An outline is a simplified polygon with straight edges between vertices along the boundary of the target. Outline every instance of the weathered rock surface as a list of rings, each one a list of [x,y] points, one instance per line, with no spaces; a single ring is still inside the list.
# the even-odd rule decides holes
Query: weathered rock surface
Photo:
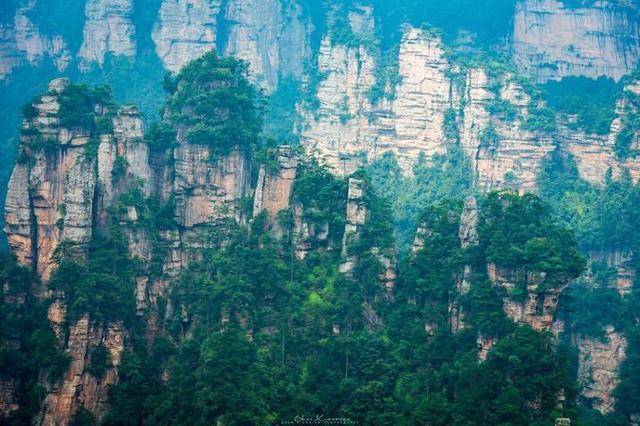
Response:
[[[84,316],[70,327],[66,351],[71,357],[70,366],[63,379],[50,385],[49,393],[43,403],[40,424],[53,426],[69,424],[79,408],[83,407],[91,412],[99,419],[106,412],[109,386],[117,382],[118,378],[118,369],[124,349],[125,331],[122,323],[113,323],[105,327],[92,324],[88,316]],[[107,350],[109,361],[107,369],[101,379],[94,376],[87,370],[91,362],[91,352],[100,345],[104,345]]]
[[[166,68],[173,72],[179,71],[185,64],[207,52],[216,49],[218,15],[221,7],[221,0],[163,0],[160,9],[158,19],[153,29],[152,36],[156,46],[156,51]]]
[[[353,269],[357,258],[349,252],[349,246],[355,243],[358,239],[362,229],[366,223],[369,213],[365,201],[365,182],[359,179],[350,178],[349,183],[346,218],[346,222],[343,240],[342,251],[342,255],[344,262],[341,266],[341,272],[350,273]]]
[[[513,47],[515,60],[521,68],[537,76],[540,80],[559,79],[563,77],[584,75],[589,77],[608,76],[616,80],[635,69],[640,58],[640,19],[635,13],[606,1],[598,1],[588,7],[569,7],[560,0],[524,0],[517,2],[513,36]]]
[[[92,62],[103,65],[106,55],[124,56],[131,58],[135,56],[137,43],[135,29],[133,22],[133,0],[88,0],[86,4],[85,21],[83,40],[78,56],[85,62],[85,66]]]
[[[374,82],[373,75],[375,64],[372,54],[364,46],[352,47],[333,45],[330,37],[325,37],[322,42],[318,56],[318,71],[327,77],[318,84],[316,97],[319,105],[316,111],[315,106],[303,107],[302,111],[300,139],[307,151],[318,157],[339,175],[347,176],[355,171],[372,152],[375,128],[370,124],[367,115],[373,110],[367,95]]]
[[[578,336],[576,344],[579,352],[579,361],[578,378],[582,387],[581,394],[593,407],[604,414],[613,411],[615,401],[612,395],[620,380],[618,369],[625,358],[628,344],[626,339],[621,333],[616,331],[611,325],[605,328],[605,334],[603,339],[582,336]]]
[[[59,70],[64,70],[72,60],[72,54],[61,36],[53,34],[42,34],[29,17],[29,13],[35,5],[36,0],[29,0],[18,9],[12,21],[5,23],[0,23],[0,79],[4,78],[15,68],[25,63],[40,64],[45,58],[49,58]]]
[[[544,282],[544,276],[540,274],[534,274],[500,268],[493,264],[488,264],[487,269],[488,275],[493,284],[504,289],[506,293],[503,299],[503,309],[507,316],[517,323],[528,325],[538,331],[551,331],[553,327],[560,296],[568,284],[555,286],[548,288],[544,291],[538,291]],[[518,298],[511,296],[514,289],[523,282],[526,287],[526,294]]]
[[[393,100],[383,100],[372,106],[369,95],[375,83],[376,54],[363,46],[356,47],[332,44],[330,38],[325,38],[320,49],[317,66],[325,79],[318,85],[317,94],[319,108],[313,111],[309,103],[301,109],[300,138],[307,150],[320,158],[339,175],[348,175],[364,164],[389,151],[394,153],[407,173],[422,154],[428,159],[445,154],[449,145],[456,143],[449,133],[452,127],[472,165],[475,184],[483,190],[514,186],[524,190],[535,189],[535,181],[543,159],[554,147],[551,137],[528,131],[524,124],[531,100],[510,75],[503,75],[498,82],[491,81],[483,69],[470,69],[464,72],[447,60],[442,41],[430,32],[417,29],[407,29],[399,49],[398,81]],[[495,116],[491,111],[496,103],[513,105],[519,114],[508,119]],[[501,88],[497,94],[492,90],[496,85]]]
[[[298,158],[289,146],[282,146],[277,149],[276,155],[277,169],[269,171],[265,165],[261,166],[255,191],[253,211],[254,217],[266,210],[268,217],[269,225],[275,228],[279,228],[278,219],[278,214],[290,208],[294,185],[297,172]]]
[[[301,7],[295,1],[265,0],[229,0],[225,12],[225,20],[230,23],[230,27],[225,52],[247,61],[249,65],[251,78],[263,88],[270,92],[277,88],[280,76],[301,78],[305,59],[309,56],[309,24],[303,20]]]

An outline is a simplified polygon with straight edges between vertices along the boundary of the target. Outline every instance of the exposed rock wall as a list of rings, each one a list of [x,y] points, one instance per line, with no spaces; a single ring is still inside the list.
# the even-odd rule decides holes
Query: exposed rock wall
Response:
[[[349,253],[349,246],[355,243],[358,239],[362,229],[367,221],[369,213],[365,201],[365,182],[359,179],[349,178],[349,184],[346,217],[346,222],[342,248],[342,255],[345,262],[341,266],[341,272],[350,273],[355,266],[356,257]]]
[[[621,134],[626,131],[629,124],[640,111],[640,81],[632,80],[625,85],[623,93],[616,106],[616,116],[611,125],[609,135],[595,135],[573,130],[565,126],[560,128],[560,137],[562,148],[571,154],[576,163],[581,178],[595,185],[602,185],[608,172],[611,171],[613,178],[619,178],[624,171],[628,171],[635,182],[640,178],[640,158],[637,154],[640,148],[640,135],[637,128],[630,133],[629,156],[619,157],[616,147]]]
[[[31,263],[45,282],[53,269],[52,259],[56,249],[63,240],[76,245],[86,244],[92,237],[93,199],[95,187],[94,160],[84,155],[84,147],[90,136],[81,130],[71,130],[59,127],[59,104],[56,96],[66,88],[66,80],[56,80],[49,86],[49,94],[40,98],[40,102],[34,105],[38,115],[25,123],[24,128],[35,132],[35,136],[23,136],[22,142],[25,153],[37,142],[49,145],[30,154],[30,159],[17,167],[12,177],[7,199],[6,230],[11,248],[20,260]]]
[[[100,105],[93,105],[98,118],[111,120],[113,130],[99,135],[86,129],[61,127],[59,96],[68,88],[69,81],[62,79],[51,82],[48,93],[35,102],[33,117],[25,120],[21,140],[22,159],[14,170],[9,188],[5,228],[11,248],[22,264],[33,266],[44,283],[43,295],[52,295],[45,287],[56,265],[54,254],[62,244],[81,257],[96,228],[104,228],[115,220],[129,238],[129,254],[149,263],[155,254],[150,231],[141,224],[142,211],[135,206],[128,206],[121,212],[120,196],[139,189],[138,197],[156,197],[163,201],[173,198],[175,229],[161,232],[159,236],[170,247],[164,263],[164,272],[169,276],[200,255],[209,228],[223,220],[244,220],[244,213],[239,209],[240,201],[251,194],[251,166],[248,153],[235,150],[214,160],[210,147],[180,143],[173,149],[163,152],[152,152],[143,138],[144,131],[139,112],[133,106],[110,111]],[[80,406],[89,410],[99,418],[106,409],[108,386],[117,381],[117,368],[124,346],[125,332],[121,323],[96,324],[87,316],[72,324],[69,337],[64,336],[65,307],[63,298],[51,306],[49,318],[64,348],[72,357],[71,365],[62,381],[48,385],[40,422],[49,425],[68,424]],[[291,151],[283,148],[280,153],[282,174],[270,177],[264,185],[263,208],[270,211],[287,205],[296,171],[296,159]],[[143,272],[136,279],[136,306],[139,314],[155,303],[166,287],[166,281],[152,279]],[[110,350],[112,367],[98,380],[88,372],[92,349],[103,343]],[[7,395],[2,401],[8,411],[12,408],[11,383],[2,383],[1,387]]]
[[[534,74],[542,81],[570,76],[582,75],[594,78],[605,75],[617,80],[635,69],[640,58],[640,20],[637,14],[605,1],[598,1],[588,7],[571,7],[564,5],[561,0],[522,0],[517,3],[513,35],[513,47],[515,60],[526,71]]]
[[[167,69],[173,72],[179,71],[185,64],[207,52],[215,49],[218,30],[217,26],[219,13],[221,8],[221,0],[163,0],[159,11],[159,15],[151,35],[156,46],[156,52]]]
[[[479,212],[477,200],[473,195],[466,198],[460,220],[459,236],[462,249],[468,249],[479,244],[478,226],[479,218]],[[450,324],[452,332],[456,333],[465,327],[464,316],[464,312],[458,300],[453,299],[450,303],[449,310]],[[456,289],[460,295],[464,296],[471,290],[473,269],[470,265],[465,265],[462,273],[457,280]]]
[[[362,165],[389,151],[394,153],[403,169],[408,173],[421,155],[429,159],[446,153],[449,145],[459,142],[472,164],[476,186],[484,190],[506,187],[517,187],[523,190],[535,189],[537,173],[545,156],[554,149],[552,137],[527,130],[525,123],[531,99],[509,74],[491,79],[483,69],[462,70],[447,59],[442,41],[430,32],[417,29],[407,29],[399,49],[398,68],[398,84],[395,88],[393,100],[383,100],[372,106],[369,95],[375,83],[376,54],[367,48],[332,44],[330,37],[323,40],[318,59],[319,72],[325,77],[317,89],[319,108],[315,111],[309,103],[301,109],[300,138],[307,150],[320,158],[338,174],[348,175]],[[500,117],[493,113],[496,104],[510,104],[518,113],[513,117]]]
[[[277,149],[276,155],[277,169],[273,170],[269,170],[265,165],[261,166],[258,177],[254,198],[253,213],[255,217],[265,210],[268,216],[269,226],[273,227],[276,234],[280,234],[281,230],[278,221],[278,214],[290,208],[297,171],[298,159],[290,146],[282,146]]]
[[[92,62],[102,65],[106,55],[110,54],[118,56],[125,56],[131,58],[136,55],[136,38],[135,27],[133,23],[133,0],[88,0],[86,4],[86,19],[84,28],[83,43],[77,56],[85,62],[85,66]]]
[[[238,208],[240,200],[250,194],[251,176],[251,166],[246,153],[235,151],[224,157],[213,160],[211,156],[211,149],[207,146],[183,144],[174,150],[174,177],[172,193],[175,199],[174,219],[178,226],[178,231],[165,235],[172,245],[171,256],[166,268],[175,269],[187,265],[192,259],[197,259],[210,226],[221,220],[232,218],[239,221],[242,219],[242,213]]]
[[[582,336],[578,336],[576,343],[579,353],[579,359],[578,380],[582,387],[581,394],[590,404],[594,408],[604,414],[613,411],[615,401],[612,395],[620,380],[618,369],[625,358],[628,344],[626,338],[612,327],[608,325],[603,339]]]
[[[28,16],[35,4],[36,0],[28,0],[22,7],[18,8],[17,12],[12,21],[7,23],[0,23],[0,80],[9,74],[14,68],[26,63],[40,64],[45,57],[50,58],[59,70],[64,70],[72,60],[72,53],[68,48],[66,43],[61,36],[53,34],[42,34],[37,27]]]
[[[105,413],[107,406],[109,386],[117,382],[118,378],[118,368],[124,351],[125,333],[123,323],[113,323],[106,327],[97,326],[91,322],[89,316],[84,316],[70,327],[66,350],[71,358],[70,366],[65,375],[59,382],[51,384],[48,390],[48,394],[44,401],[40,418],[38,423],[47,426],[69,425],[80,406],[92,412],[99,419]],[[89,369],[92,353],[99,345],[103,345],[107,350],[109,362],[108,367],[102,377],[98,378],[91,374]]]
[[[318,104],[305,105],[301,110],[300,139],[307,151],[318,157],[339,175],[347,176],[355,171],[374,150],[375,128],[369,121],[368,115],[372,110],[372,106],[367,96],[368,92],[373,85],[375,64],[372,53],[364,46],[353,47],[333,44],[331,39],[328,35],[322,41],[318,55],[318,72],[326,78],[318,84],[316,96]]]
[[[552,331],[561,293],[568,284],[551,287],[542,292],[538,291],[544,284],[545,277],[541,274],[524,273],[520,271],[502,269],[493,264],[488,264],[487,269],[488,275],[493,284],[504,289],[503,308],[507,316],[517,323],[528,325],[538,331]],[[526,294],[517,298],[512,295],[514,289],[523,283],[526,288]]]
[[[268,0],[230,0],[227,4],[224,18],[229,24],[229,33],[227,42],[224,51],[248,62],[252,79],[269,92],[277,88],[280,77],[302,77],[304,62],[309,55],[309,36],[310,30],[308,22],[303,20],[301,7],[294,1]]]

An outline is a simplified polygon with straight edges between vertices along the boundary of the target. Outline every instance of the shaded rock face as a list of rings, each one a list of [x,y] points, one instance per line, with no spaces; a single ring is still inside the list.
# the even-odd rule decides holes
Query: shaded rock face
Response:
[[[617,155],[616,146],[618,140],[627,129],[628,124],[640,110],[640,82],[635,79],[627,82],[624,88],[622,97],[618,101],[616,107],[616,116],[611,124],[610,133],[606,135],[595,135],[573,130],[565,126],[560,126],[559,137],[562,148],[571,154],[576,163],[581,178],[595,185],[602,185],[608,172],[611,171],[613,177],[618,178],[627,170],[636,183],[640,177],[640,158],[634,154],[621,158]],[[636,130],[630,135],[629,148],[632,152],[639,149],[640,136]]]
[[[367,221],[369,213],[365,201],[365,182],[359,179],[350,178],[349,183],[345,230],[343,239],[342,250],[342,255],[345,261],[341,266],[341,272],[350,273],[355,266],[356,258],[349,253],[349,246],[357,241],[363,228]]]
[[[346,274],[351,274],[356,266],[357,256],[350,252],[350,246],[357,242],[361,236],[363,229],[370,217],[371,213],[366,203],[366,199],[367,183],[361,179],[351,178],[349,180],[347,203],[346,222],[342,244],[342,254],[343,262],[340,267],[340,271]],[[397,264],[397,260],[395,254],[390,254],[389,251],[382,247],[371,247],[371,254],[376,257],[382,267],[382,271],[379,277],[380,282],[388,292],[387,296],[391,298],[391,293],[395,285]],[[371,319],[375,317],[375,313],[371,310]],[[377,323],[378,320],[369,323],[372,324]]]
[[[295,1],[270,0],[266,1],[250,0],[231,0],[224,2],[220,0],[163,0],[152,35],[158,55],[167,69],[176,72],[187,63],[208,51],[217,50],[244,60],[249,64],[250,78],[268,92],[275,91],[281,77],[302,77],[305,61],[310,55],[310,38],[311,26],[307,19],[303,19],[301,6]],[[225,35],[224,39],[218,36],[224,29]]]
[[[171,244],[171,254],[165,265],[165,272],[171,273],[188,264],[190,260],[199,258],[199,249],[203,248],[203,243],[210,226],[222,220],[229,218],[239,221],[243,220],[242,213],[238,208],[240,200],[250,194],[251,176],[251,166],[247,155],[238,151],[233,152],[226,156],[215,160],[211,159],[211,150],[208,146],[183,144],[174,150],[173,183],[171,193],[175,199],[174,219],[179,229],[164,236]]]
[[[88,0],[86,4],[86,19],[84,28],[83,43],[77,56],[87,63],[95,62],[102,66],[106,55],[110,54],[132,58],[136,55],[136,40],[135,27],[133,23],[133,0]]]
[[[479,244],[478,226],[479,220],[479,212],[477,199],[473,196],[466,197],[460,220],[459,236],[462,249],[468,249]],[[465,327],[464,316],[464,312],[458,300],[453,299],[450,303],[449,308],[449,321],[452,332],[455,333],[461,330]],[[470,265],[465,265],[462,274],[458,277],[456,285],[458,293],[463,296],[469,293],[471,289],[473,269]]]
[[[612,283],[608,283],[623,297],[630,295],[637,275],[637,270],[634,265],[632,252],[616,249],[612,250],[594,251],[589,253],[589,257],[594,260],[604,263],[607,267],[612,268],[615,272]]]
[[[590,77],[607,76],[617,80],[634,70],[640,57],[640,18],[629,10],[612,5],[605,1],[599,1],[590,7],[566,7],[561,0],[521,0],[517,4],[512,42],[515,60],[522,69],[537,76],[540,81],[580,75]]]
[[[579,359],[578,380],[582,387],[581,396],[585,398],[593,408],[605,414],[613,411],[615,402],[613,392],[619,383],[619,368],[625,358],[628,344],[626,339],[621,333],[616,331],[611,325],[605,328],[604,338],[600,339],[583,336],[578,336],[576,342],[579,353]]]

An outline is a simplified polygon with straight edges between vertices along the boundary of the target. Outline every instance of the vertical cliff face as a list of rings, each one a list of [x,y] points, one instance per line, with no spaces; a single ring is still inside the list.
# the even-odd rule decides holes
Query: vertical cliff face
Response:
[[[479,220],[479,211],[477,199],[473,196],[468,196],[465,201],[460,220],[459,239],[460,237],[461,248],[467,250],[479,244],[478,226]],[[457,300],[451,300],[449,306],[449,321],[452,332],[455,333],[461,330],[465,327],[464,318],[464,311]],[[473,269],[471,265],[465,265],[462,274],[457,278],[456,289],[461,296],[468,294],[471,289]],[[480,353],[484,352],[481,349]]]
[[[36,0],[29,0],[20,7],[11,21],[4,23],[0,23],[0,80],[7,76],[14,68],[26,63],[39,64],[46,58],[50,58],[59,70],[64,70],[72,60],[73,53],[67,46],[67,42],[58,34],[43,34],[29,17],[29,14],[36,4]]]
[[[367,95],[374,83],[375,58],[371,49],[361,44],[340,44],[332,40],[332,35],[323,38],[319,49],[317,66],[319,75],[323,77],[317,87],[316,99],[307,104],[303,104],[299,126],[302,130],[300,134],[300,140],[307,150],[320,158],[339,175],[346,176],[354,172],[357,168],[374,151],[375,137],[375,128],[369,121],[368,116],[373,110]]]
[[[159,15],[153,29],[152,37],[156,46],[156,52],[166,68],[173,72],[179,71],[185,64],[207,52],[215,49],[217,37],[218,17],[221,7],[221,1],[195,0],[163,0],[159,11]]]
[[[56,80],[49,87],[49,92],[33,105],[35,116],[25,122],[22,140],[23,155],[28,156],[16,169],[12,177],[9,190],[6,219],[6,230],[12,249],[19,259],[31,263],[46,282],[53,267],[52,260],[55,251],[62,240],[81,246],[89,241],[92,233],[93,201],[96,180],[94,174],[95,160],[84,155],[84,148],[89,140],[89,133],[81,129],[66,129],[60,125],[58,96],[66,90],[68,84],[67,80]],[[29,152],[37,145],[45,145],[47,147]]]
[[[179,228],[178,233],[169,236],[176,250],[173,251],[170,268],[184,267],[203,247],[208,227],[225,218],[241,219],[241,213],[238,209],[239,200],[250,194],[251,176],[250,164],[246,154],[238,151],[233,152],[226,156],[213,160],[211,148],[207,146],[183,144],[174,150],[173,184],[171,192],[175,199],[175,220]]]
[[[342,255],[345,261],[341,266],[341,272],[347,273],[351,273],[355,266],[356,258],[353,254],[349,253],[349,246],[356,243],[359,238],[363,228],[367,221],[369,213],[365,201],[365,182],[359,179],[350,178],[349,185],[345,229],[342,246]]]
[[[514,25],[513,38],[514,57],[520,66],[527,71],[537,76],[540,80],[559,79],[566,76],[582,75],[591,77],[608,76],[616,80],[635,69],[640,56],[640,20],[634,12],[606,1],[599,1],[588,7],[568,7],[559,0],[524,0],[518,2]]]
[[[524,125],[533,102],[510,74],[489,77],[486,70],[477,68],[463,69],[448,60],[440,38],[424,30],[410,29],[405,32],[399,51],[397,86],[393,89],[393,100],[383,100],[373,105],[368,96],[376,82],[375,69],[375,54],[362,46],[356,47],[332,44],[329,38],[322,43],[318,60],[319,69],[324,78],[317,90],[319,109],[313,110],[302,108],[300,137],[307,150],[320,158],[338,174],[348,175],[360,166],[387,152],[393,152],[407,174],[421,155],[429,159],[446,153],[447,146],[459,140],[473,167],[475,185],[484,190],[506,187],[515,187],[525,190],[535,189],[537,176],[543,159],[554,147],[551,136],[530,130]],[[496,105],[506,105],[516,110],[516,114],[506,117],[495,113]]]
[[[136,55],[136,35],[133,20],[133,0],[89,0],[86,4],[86,19],[84,28],[83,43],[77,56],[87,63],[97,63],[102,66],[107,54],[132,58]]]
[[[302,17],[302,7],[296,1],[284,2],[277,0],[264,1],[246,0],[213,1],[203,0],[164,0],[161,5],[159,15],[153,30],[153,37],[158,55],[167,69],[176,72],[188,62],[197,58],[207,51],[217,50],[244,60],[249,64],[251,79],[269,92],[275,90],[281,77],[302,77],[305,60],[310,54],[309,38],[311,29],[308,21]]]
[[[229,25],[227,42],[224,48],[225,52],[247,61],[249,65],[252,79],[269,92],[277,88],[280,76],[301,78],[305,60],[309,55],[309,23],[303,20],[301,7],[295,2],[282,2],[278,0],[259,1],[255,0],[232,0],[227,3],[224,18]]]
[[[43,403],[39,424],[50,426],[70,424],[79,408],[82,407],[100,418],[107,408],[109,386],[117,382],[118,378],[118,369],[124,349],[125,337],[123,323],[113,323],[106,327],[98,327],[92,324],[89,317],[85,316],[77,321],[70,329],[66,349],[71,358],[70,366],[62,380],[58,383],[50,385],[47,396]],[[105,347],[111,364],[100,378],[96,377],[90,373],[88,367],[91,363],[93,354],[98,346]]]
[[[570,283],[551,287],[545,286],[545,278],[544,274],[521,273],[517,271],[508,270],[489,264],[487,270],[489,277],[493,284],[504,289],[506,294],[503,300],[503,308],[508,317],[517,323],[528,325],[538,331],[551,331],[554,323],[561,293]],[[519,283],[526,282],[526,294],[520,298],[516,298],[510,295],[518,284]]]
[[[251,193],[251,168],[247,153],[233,149],[229,154],[212,158],[212,147],[182,143],[175,148],[164,152],[152,152],[143,138],[143,125],[138,111],[132,107],[114,109],[97,101],[90,106],[95,126],[88,122],[65,127],[69,112],[62,99],[71,91],[80,90],[63,79],[51,82],[47,93],[37,99],[24,122],[21,139],[21,159],[12,176],[6,212],[6,231],[12,252],[16,254],[20,263],[32,266],[45,284],[43,295],[51,295],[46,285],[56,266],[56,250],[63,245],[75,256],[82,256],[95,231],[117,222],[129,240],[130,255],[149,262],[155,254],[150,231],[139,223],[144,212],[134,205],[114,211],[122,196],[139,188],[139,197],[156,197],[163,200],[173,198],[175,230],[162,232],[160,238],[171,247],[164,262],[164,272],[170,275],[193,259],[198,257],[209,228],[224,219],[240,220],[239,201]],[[126,332],[121,322],[97,323],[87,315],[71,323],[67,334],[65,330],[66,310],[63,294],[49,309],[49,318],[65,350],[72,358],[71,366],[61,381],[48,384],[40,422],[51,425],[68,424],[80,406],[90,411],[98,418],[105,412],[109,386],[118,380],[117,368],[125,343]],[[162,291],[163,281],[155,282],[143,272],[136,280],[137,309],[140,314]],[[96,378],[89,369],[94,350],[101,345],[107,348],[111,365],[102,377]],[[277,204],[286,209],[288,200],[275,200],[273,195],[265,197],[270,208]],[[2,400],[11,408],[10,383],[2,384],[8,396]],[[292,181],[295,174],[295,164],[288,164],[290,169],[284,178]],[[276,177],[268,181],[280,189],[281,185]]]
[[[290,208],[298,166],[298,159],[290,146],[281,146],[277,149],[275,169],[268,169],[266,165],[261,166],[259,173],[255,191],[253,210],[254,217],[265,211],[268,217],[268,226],[273,227],[275,235],[282,235],[282,230],[279,221],[278,214],[285,211]]]
[[[615,401],[612,395],[620,380],[618,369],[625,358],[628,344],[626,339],[621,333],[616,331],[612,326],[608,326],[605,331],[605,335],[603,339],[578,336],[576,344],[579,352],[579,367],[578,374],[579,382],[582,387],[581,394],[590,404],[594,408],[604,414],[613,411]]]

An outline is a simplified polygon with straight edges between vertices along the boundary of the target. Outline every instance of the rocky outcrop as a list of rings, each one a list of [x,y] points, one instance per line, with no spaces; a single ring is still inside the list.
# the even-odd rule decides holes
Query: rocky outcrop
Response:
[[[368,220],[370,219],[371,213],[366,203],[366,198],[367,184],[364,180],[353,178],[349,178],[347,202],[346,221],[342,244],[342,256],[343,262],[340,267],[340,271],[348,275],[352,273],[358,260],[358,255],[352,252],[352,247],[360,238],[362,232]],[[387,296],[391,298],[391,293],[395,285],[396,278],[397,260],[394,252],[387,247],[369,247],[370,252],[377,260],[380,264],[382,270],[378,280],[387,291]],[[376,315],[371,308],[371,319]]]
[[[503,309],[506,315],[516,323],[528,325],[538,331],[551,331],[553,327],[561,293],[568,284],[552,286],[544,286],[545,274],[529,273],[504,269],[492,264],[488,264],[487,271],[489,278],[494,285],[503,289],[505,293],[503,300]],[[516,296],[514,291],[519,287],[527,288],[524,294]]]
[[[517,3],[514,23],[513,42],[514,57],[519,66],[527,72],[535,75],[542,81],[570,76],[584,75],[589,77],[608,76],[616,80],[636,69],[640,56],[640,20],[637,14],[626,8],[607,1],[595,1],[591,6],[577,7],[567,5],[560,0],[522,0]]]
[[[261,166],[258,177],[254,198],[253,213],[254,217],[266,210],[268,218],[268,225],[274,228],[276,234],[282,234],[278,220],[279,213],[290,209],[295,180],[297,172],[298,159],[290,146],[282,146],[277,149],[275,163],[270,170],[265,164]]]
[[[604,338],[596,338],[578,335],[576,343],[579,353],[578,381],[582,387],[581,394],[593,408],[604,414],[613,411],[615,401],[612,395],[620,380],[618,372],[620,365],[624,361],[628,344],[626,339],[621,333],[616,331],[611,325],[605,328]]]
[[[21,159],[12,176],[8,197],[5,229],[12,250],[22,264],[33,266],[45,285],[40,294],[54,296],[45,286],[56,266],[56,252],[60,248],[81,259],[96,229],[103,229],[116,222],[129,240],[129,254],[143,261],[140,266],[149,265],[154,257],[165,255],[154,245],[159,241],[168,248],[160,278],[141,267],[136,280],[136,309],[141,316],[150,307],[150,339],[158,327],[155,309],[158,298],[166,291],[166,279],[201,254],[210,228],[226,220],[243,221],[247,213],[240,209],[240,201],[251,195],[251,166],[248,153],[235,148],[225,155],[213,154],[211,146],[180,143],[173,149],[153,152],[143,139],[144,129],[138,109],[131,107],[111,109],[97,103],[91,106],[96,120],[100,120],[102,132],[81,127],[66,128],[61,113],[60,97],[69,87],[69,81],[62,79],[51,82],[48,93],[38,98],[24,123],[21,139]],[[54,295],[60,299],[50,307],[49,319],[62,345],[72,358],[71,366],[62,381],[48,385],[46,398],[41,415],[41,423],[50,425],[67,424],[81,406],[99,417],[106,409],[108,387],[117,381],[117,368],[123,348],[125,332],[121,323],[96,324],[87,316],[72,324],[69,335],[65,340],[65,311],[63,295]],[[276,215],[279,208],[287,208],[296,172],[296,157],[290,149],[281,148],[279,152],[279,173],[263,170],[261,208]],[[174,226],[166,229],[149,229],[144,220],[157,212],[148,212],[147,197],[153,197],[159,202],[172,200]],[[89,369],[93,348],[105,345],[110,353],[111,365],[102,378],[93,377]],[[2,399],[8,410],[13,406],[9,396]],[[0,384],[8,393],[12,383]]]
[[[322,41],[318,55],[318,72],[327,78],[320,82],[315,95],[317,99],[310,103],[304,104],[301,111],[301,128],[300,139],[306,150],[319,158],[337,174],[347,176],[355,171],[372,154],[375,128],[369,121],[368,114],[373,110],[367,95],[374,83],[373,75],[375,64],[372,53],[364,46],[352,47],[332,44],[331,38],[327,36]]]
[[[135,27],[133,23],[133,0],[88,0],[86,4],[85,21],[83,40],[78,56],[86,65],[92,62],[102,65],[107,54],[132,58],[136,55],[136,38]]]
[[[589,253],[590,259],[603,263],[609,268],[616,272],[612,278],[612,282],[608,283],[612,288],[615,288],[622,297],[628,296],[631,292],[637,275],[637,271],[633,261],[633,253],[629,251],[617,249],[613,250],[593,251]]]
[[[250,194],[251,172],[249,160],[246,154],[238,151],[233,152],[228,155],[213,159],[210,146],[183,144],[174,150],[174,177],[172,193],[175,199],[174,219],[180,231],[169,237],[173,244],[171,268],[184,266],[198,254],[198,249],[202,249],[205,235],[209,226],[228,218],[234,218],[240,222],[243,213],[238,208],[240,200]]]
[[[106,327],[102,327],[91,323],[89,316],[84,316],[70,327],[66,350],[71,359],[70,366],[65,375],[59,382],[50,385],[49,393],[43,403],[40,424],[48,426],[66,425],[70,423],[80,407],[90,411],[98,420],[106,412],[109,386],[117,382],[118,378],[118,369],[124,350],[125,331],[122,323],[113,323]],[[99,346],[105,346],[108,357],[105,370],[101,377],[95,377],[90,367],[92,362],[92,355]]]
[[[159,12],[159,16],[153,29],[152,38],[156,46],[156,52],[166,68],[173,72],[179,71],[185,64],[207,52],[216,49],[218,16],[221,6],[221,0],[163,0]]]
[[[32,264],[46,283],[53,267],[52,259],[56,250],[63,240],[75,245],[83,245],[91,240],[93,211],[92,205],[95,187],[94,160],[84,155],[84,147],[90,136],[81,130],[71,130],[60,127],[58,95],[64,91],[68,83],[64,80],[56,80],[50,85],[48,94],[34,105],[35,117],[25,122],[22,141],[24,153],[31,156],[16,168],[11,181],[6,218],[6,230],[11,247],[21,261]],[[45,144],[42,149],[33,149],[39,144]]]

